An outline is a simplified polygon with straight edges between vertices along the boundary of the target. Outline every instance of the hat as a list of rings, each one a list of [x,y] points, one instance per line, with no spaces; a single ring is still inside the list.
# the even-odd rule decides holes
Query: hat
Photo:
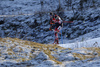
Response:
[[[53,15],[52,11],[51,13],[50,11],[50,15]]]

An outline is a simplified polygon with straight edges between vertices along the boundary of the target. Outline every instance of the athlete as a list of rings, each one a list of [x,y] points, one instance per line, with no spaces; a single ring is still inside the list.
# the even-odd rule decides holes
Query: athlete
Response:
[[[62,27],[62,22],[61,18],[57,15],[52,13],[50,13],[50,25],[51,25],[49,29],[54,31],[55,33],[55,39],[53,44],[59,44],[59,41],[58,34]]]

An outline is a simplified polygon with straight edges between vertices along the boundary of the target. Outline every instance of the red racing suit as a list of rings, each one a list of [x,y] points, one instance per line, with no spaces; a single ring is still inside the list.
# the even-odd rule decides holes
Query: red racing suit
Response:
[[[60,17],[56,15],[55,14],[56,17],[52,19],[52,21],[54,24],[52,27],[54,28],[55,36],[54,44],[59,44],[59,41],[58,34],[62,27],[62,21]]]

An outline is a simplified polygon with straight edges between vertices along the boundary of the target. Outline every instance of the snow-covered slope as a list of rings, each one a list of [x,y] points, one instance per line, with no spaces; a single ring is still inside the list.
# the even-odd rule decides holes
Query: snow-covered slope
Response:
[[[51,12],[49,11],[57,10],[59,6],[59,1],[57,0],[43,0],[43,6],[42,8],[41,6],[41,2],[42,0],[24,0],[26,1],[18,0],[1,0],[0,3],[0,15],[19,15],[14,17],[0,17],[0,37],[14,37],[18,38],[37,42],[42,43],[52,43],[54,40],[54,32],[49,31],[49,26],[50,28],[49,21],[49,14],[47,13],[43,13],[42,16],[42,20],[40,14],[33,14],[36,13],[41,12],[41,7],[43,11]],[[83,2],[84,6],[84,8],[82,12],[80,9],[80,1],[82,0],[72,0],[71,5],[73,5],[73,9],[72,8],[70,5],[68,8],[68,3],[70,3],[66,0],[60,0],[61,4],[62,10],[64,9],[66,11],[59,13],[56,11],[54,12],[60,15],[65,21],[74,21],[74,23],[64,23],[63,32],[63,39],[65,39],[65,40],[68,39],[68,40],[76,38],[80,36],[88,33],[98,29],[100,26],[100,4],[99,6],[100,0],[92,0],[95,2],[89,1],[87,1],[87,0]],[[21,15],[23,14],[27,14],[25,15]],[[66,34],[68,37],[66,38]],[[27,15],[29,14],[31,14],[32,15]],[[22,16],[18,16],[20,15]],[[74,9],[74,12],[73,10]],[[84,22],[86,23],[83,23]],[[94,37],[95,39],[95,36]]]
[[[79,66],[81,67],[86,66],[84,67],[89,67],[91,64],[93,67],[96,66],[94,67],[99,67],[100,65],[100,47],[96,47],[100,44],[99,43],[94,45],[94,48],[93,46],[91,47],[87,47],[89,48],[85,47],[85,46],[80,48],[75,47],[75,49],[72,44],[68,44],[70,45],[72,45],[70,46],[74,48],[65,48],[67,44],[64,46],[64,44],[62,44],[63,47],[61,47],[57,45],[50,45],[42,44],[34,42],[27,41],[16,38],[0,38],[0,67],[28,67],[26,66],[31,67],[79,67]],[[89,42],[94,41],[100,39],[99,37],[98,39],[94,39],[90,41],[86,41]],[[81,45],[85,44],[83,43],[85,42],[81,43],[79,44]],[[88,45],[88,42],[87,44],[86,46]]]
[[[99,43],[100,37],[100,12],[100,0],[60,0],[60,4],[63,12],[59,12],[56,10],[59,10],[59,1],[57,0],[42,0],[32,0],[0,0],[0,37],[3,37],[1,38],[0,39],[0,67],[46,67],[92,67],[100,67],[100,45],[99,47],[100,41]],[[50,45],[54,40],[54,32],[49,31],[49,26],[50,28],[49,21],[49,14],[46,12],[50,12],[53,11],[66,21],[73,21],[73,23],[64,23],[63,30],[63,40],[64,44],[54,45]],[[37,14],[42,11],[46,13],[41,14]],[[46,44],[39,44],[41,43],[48,43]],[[10,15],[16,15],[12,17]],[[60,40],[61,39],[62,38],[59,37]],[[7,15],[7,17],[4,16]],[[43,5],[42,7],[40,6]],[[13,38],[8,38],[11,37]],[[34,42],[29,42],[32,41]],[[83,3],[83,7],[82,5]],[[67,38],[66,36],[67,34]],[[61,44],[61,40],[60,41]]]
[[[69,43],[63,44],[58,44],[62,47],[69,48],[75,48],[88,47],[100,47],[99,43],[100,45],[100,37],[98,38],[90,39],[88,40],[84,40],[80,42]]]

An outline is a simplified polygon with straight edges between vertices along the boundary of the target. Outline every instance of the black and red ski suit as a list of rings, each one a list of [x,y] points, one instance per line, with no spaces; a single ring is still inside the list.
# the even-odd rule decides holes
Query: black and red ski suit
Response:
[[[55,37],[54,44],[59,44],[59,41],[58,34],[62,27],[62,22],[61,18],[57,15],[55,15],[51,20],[50,18],[50,23],[51,25],[50,30],[53,30],[55,33]]]

